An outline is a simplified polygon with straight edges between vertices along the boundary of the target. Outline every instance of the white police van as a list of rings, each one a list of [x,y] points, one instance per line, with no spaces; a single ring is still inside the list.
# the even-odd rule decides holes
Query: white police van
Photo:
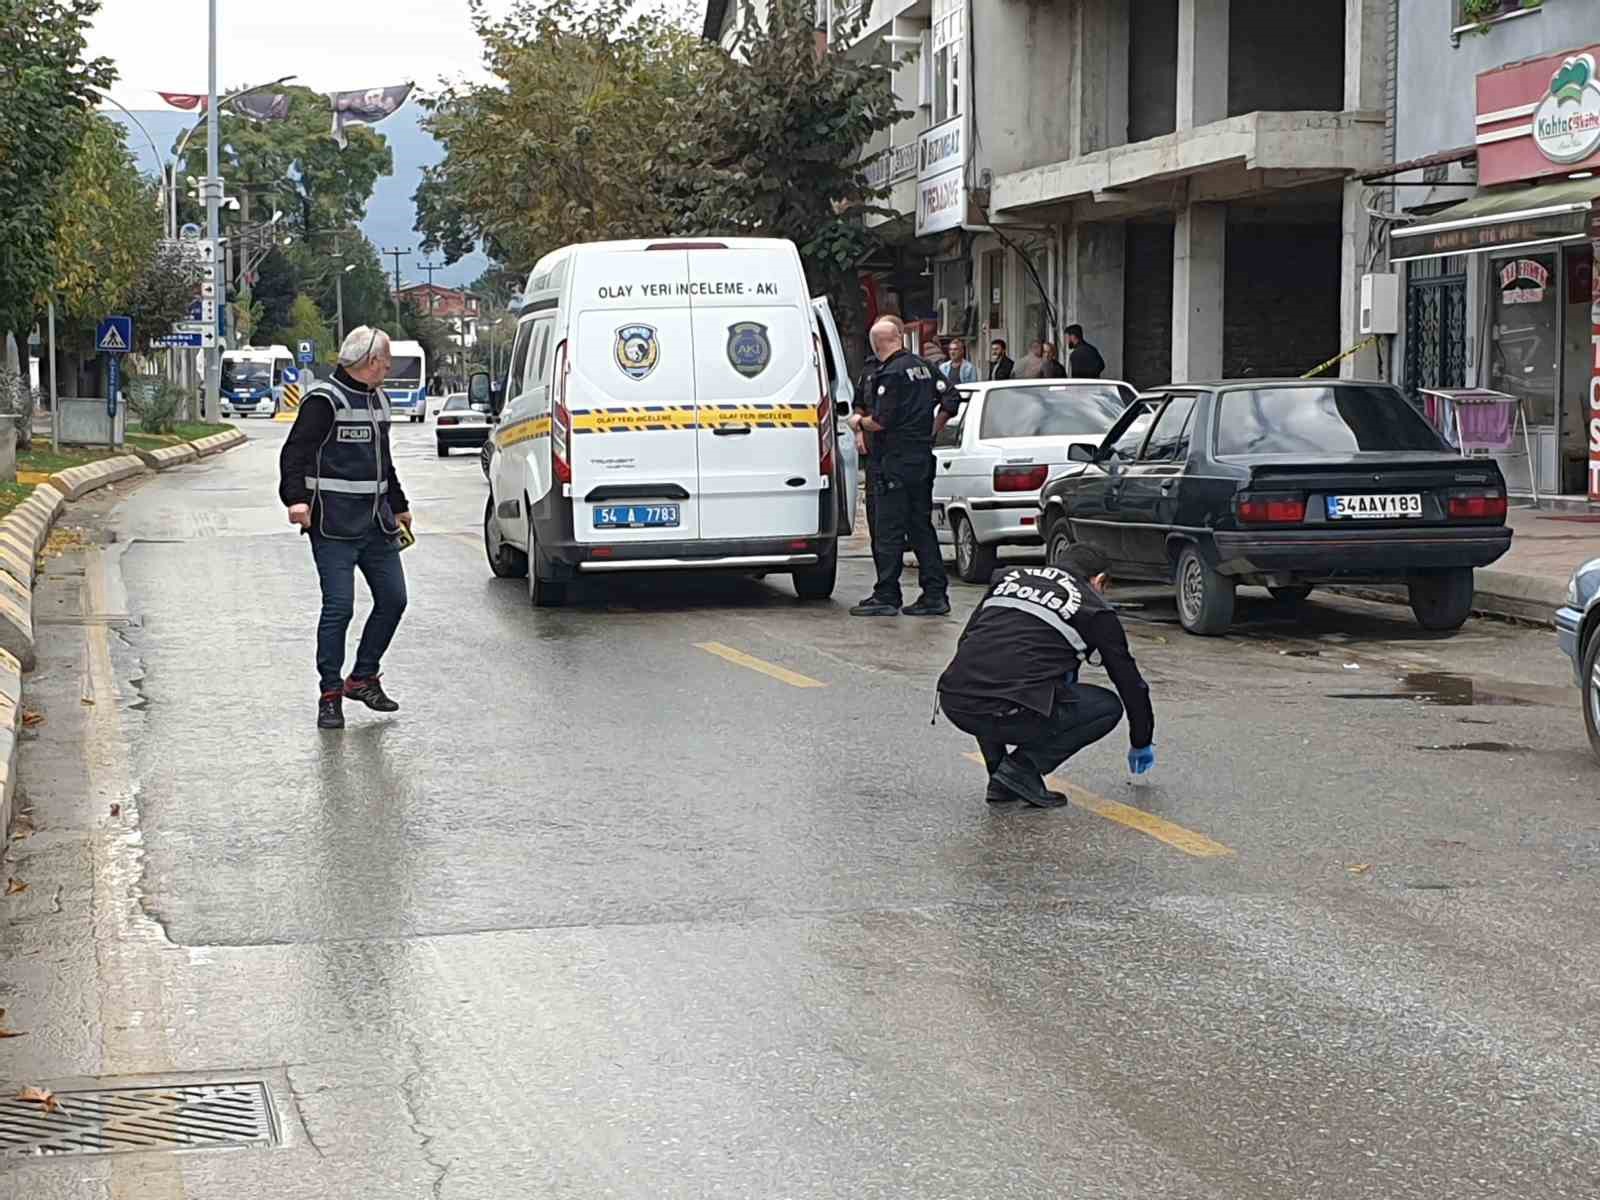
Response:
[[[838,337],[825,303],[810,301],[798,251],[787,239],[730,238],[593,243],[569,246],[542,257],[529,274],[490,462],[484,533],[488,561],[497,577],[527,576],[532,604],[562,604],[572,581],[584,575],[643,571],[712,570],[791,575],[802,599],[826,599],[835,587],[838,537],[854,516],[856,457],[852,439],[839,436],[839,418],[848,415],[849,386]],[[487,392],[488,379],[480,374],[472,385]]]

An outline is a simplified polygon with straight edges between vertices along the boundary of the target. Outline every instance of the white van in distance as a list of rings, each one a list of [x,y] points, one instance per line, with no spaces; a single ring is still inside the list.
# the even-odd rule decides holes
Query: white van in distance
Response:
[[[854,513],[855,444],[838,436],[839,404],[848,394],[839,342],[825,305],[810,301],[799,253],[786,239],[727,238],[578,244],[553,252],[537,262],[527,283],[491,457],[484,529],[486,552],[496,576],[527,576],[533,604],[562,604],[570,582],[585,574],[704,569],[791,576],[802,599],[827,598],[835,587],[838,537]],[[487,392],[486,375],[473,382]]]

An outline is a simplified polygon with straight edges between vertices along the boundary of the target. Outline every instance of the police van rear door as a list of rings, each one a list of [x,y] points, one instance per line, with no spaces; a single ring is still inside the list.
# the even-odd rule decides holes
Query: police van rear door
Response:
[[[577,542],[617,544],[698,539],[702,534],[698,488],[694,348],[690,306],[688,254],[683,249],[578,251],[571,299],[576,312],[567,341],[557,349],[554,424],[567,423],[574,531]],[[556,447],[563,441],[558,427]]]
[[[687,251],[696,354],[696,388],[700,417],[698,441],[701,536],[707,539],[746,539],[817,534],[820,524],[820,492],[824,486],[819,438],[819,406],[824,404],[819,345],[799,257],[790,242],[731,242]]]

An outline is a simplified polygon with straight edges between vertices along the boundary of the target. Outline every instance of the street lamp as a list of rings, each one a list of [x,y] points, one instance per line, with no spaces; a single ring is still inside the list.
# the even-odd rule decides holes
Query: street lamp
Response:
[[[352,263],[347,265],[335,275],[338,342],[341,348],[345,339],[344,318],[342,296],[342,280],[345,275],[356,269],[358,264]]]

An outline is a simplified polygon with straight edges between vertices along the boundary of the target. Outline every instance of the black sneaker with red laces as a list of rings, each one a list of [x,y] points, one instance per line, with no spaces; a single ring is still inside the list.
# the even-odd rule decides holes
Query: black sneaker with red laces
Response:
[[[343,692],[335,690],[323,693],[319,698],[317,724],[320,729],[343,729],[345,725],[342,707]]]
[[[352,676],[345,683],[344,696],[349,699],[363,703],[372,710],[386,713],[398,711],[400,705],[387,695],[381,687],[380,676],[374,676],[364,679]]]

